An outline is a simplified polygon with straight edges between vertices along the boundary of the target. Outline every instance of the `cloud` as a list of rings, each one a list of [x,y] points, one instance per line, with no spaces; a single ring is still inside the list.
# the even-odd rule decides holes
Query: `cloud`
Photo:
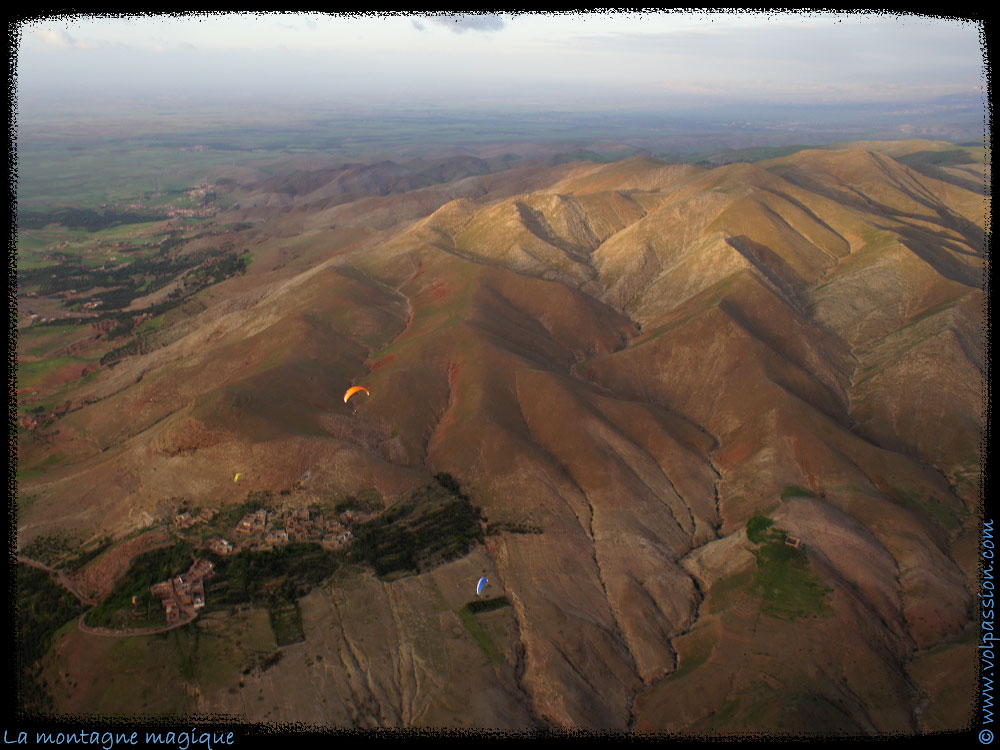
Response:
[[[35,28],[30,30],[31,36],[45,45],[66,50],[100,50],[115,49],[129,51],[133,48],[119,41],[110,41],[90,38],[79,39],[71,35],[66,30],[47,28]]]
[[[456,33],[463,33],[469,30],[488,32],[497,31],[504,28],[504,21],[498,16],[494,14],[477,14],[475,15],[447,15],[430,18],[430,21],[439,25],[444,26]]]
[[[412,24],[417,30],[423,32],[424,30],[425,32],[427,27],[423,25],[423,24],[416,20],[412,20]]]
[[[65,49],[76,48],[79,46],[76,40],[64,30],[46,29],[34,29],[30,32],[35,38],[47,45]]]

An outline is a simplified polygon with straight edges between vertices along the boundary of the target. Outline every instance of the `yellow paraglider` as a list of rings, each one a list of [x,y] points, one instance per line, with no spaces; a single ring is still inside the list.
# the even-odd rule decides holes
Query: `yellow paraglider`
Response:
[[[236,474],[234,478],[234,482],[237,482],[240,477],[242,474],[242,472],[240,472]]]
[[[344,403],[346,404],[352,396],[358,392],[363,391],[366,395],[370,396],[370,393],[368,389],[361,386],[353,386],[347,390],[344,396]]]

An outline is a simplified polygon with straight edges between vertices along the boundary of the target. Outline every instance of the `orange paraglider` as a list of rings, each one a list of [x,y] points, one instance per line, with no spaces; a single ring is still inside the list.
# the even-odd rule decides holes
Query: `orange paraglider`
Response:
[[[353,386],[347,390],[344,396],[344,403],[346,404],[353,395],[361,391],[363,391],[366,395],[370,396],[370,392],[367,388],[360,386]]]

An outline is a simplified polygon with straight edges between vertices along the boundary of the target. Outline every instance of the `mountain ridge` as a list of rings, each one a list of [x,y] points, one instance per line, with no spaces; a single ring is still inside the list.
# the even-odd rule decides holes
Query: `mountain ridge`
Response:
[[[203,308],[153,336],[162,347],[124,360],[73,393],[81,407],[62,416],[54,443],[22,438],[22,461],[52,467],[21,484],[34,498],[21,517],[25,541],[72,520],[95,534],[125,535],[163,516],[163,499],[182,495],[197,503],[233,505],[251,488],[284,491],[309,472],[308,496],[351,494],[374,486],[391,505],[436,474],[452,474],[491,520],[535,523],[542,533],[498,532],[472,555],[415,577],[385,583],[368,576],[309,594],[302,616],[308,644],[360,674],[366,655],[369,689],[352,679],[339,705],[310,715],[361,717],[360,702],[375,701],[369,725],[509,721],[505,728],[541,725],[666,731],[751,731],[782,721],[787,731],[910,732],[938,727],[914,716],[918,702],[947,700],[941,682],[917,676],[931,648],[948,648],[968,662],[974,556],[984,343],[974,333],[981,316],[985,198],[896,160],[928,151],[925,144],[869,144],[838,150],[807,150],[761,162],[705,168],[634,157],[615,163],[524,167],[432,184],[393,183],[396,165],[373,165],[379,180],[356,183],[368,196],[339,193],[350,170],[325,170],[240,186],[239,203],[215,223],[256,220],[248,273],[211,286],[198,297]],[[453,665],[478,653],[447,635],[438,647],[393,621],[361,647],[344,602],[446,634],[458,620],[412,599],[433,581],[451,591],[474,570],[487,570],[512,607],[489,622],[508,660],[494,671],[471,670],[462,690],[501,691],[503,710],[452,694],[440,681],[399,681],[422,657]],[[803,542],[809,568],[825,588],[825,608],[769,615],[766,557],[748,536],[747,523],[762,513]],[[324,674],[324,688],[295,688],[304,701],[335,696],[326,669],[284,659],[249,685],[288,685],[303,674]],[[248,719],[302,720],[303,712],[268,697],[259,709],[217,690],[202,709],[243,712]],[[340,398],[351,384],[364,384],[372,394],[352,411]],[[393,642],[406,645],[383,663],[370,656]],[[366,597],[386,602],[382,610],[357,603]]]

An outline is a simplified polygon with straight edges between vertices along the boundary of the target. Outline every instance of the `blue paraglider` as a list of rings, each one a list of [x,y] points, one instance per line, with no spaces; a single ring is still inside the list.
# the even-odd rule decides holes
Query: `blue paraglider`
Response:
[[[482,596],[482,593],[488,583],[488,579],[485,577],[481,577],[478,582],[476,589],[477,596]]]

